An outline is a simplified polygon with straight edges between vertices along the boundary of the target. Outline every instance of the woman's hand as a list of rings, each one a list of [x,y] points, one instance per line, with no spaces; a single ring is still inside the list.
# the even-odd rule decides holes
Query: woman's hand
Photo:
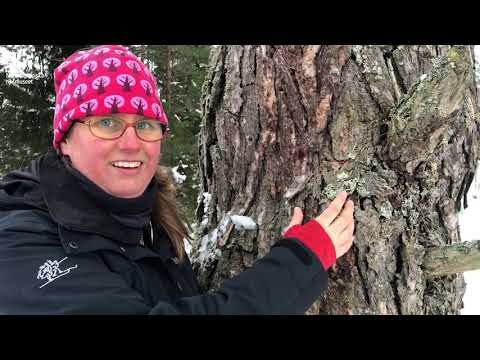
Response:
[[[354,230],[354,225],[353,212],[354,206],[353,201],[350,200],[346,202],[347,196],[347,192],[340,192],[337,196],[325,210],[317,217],[314,220],[318,222],[329,236],[334,246],[337,259],[345,254],[349,250],[352,245],[354,238],[353,234]],[[299,207],[295,207],[291,222],[285,230],[285,233],[292,225],[302,225],[303,213]]]

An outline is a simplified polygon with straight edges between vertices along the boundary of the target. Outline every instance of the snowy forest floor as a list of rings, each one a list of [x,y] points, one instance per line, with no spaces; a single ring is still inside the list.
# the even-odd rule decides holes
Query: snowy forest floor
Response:
[[[480,215],[480,169],[477,167],[476,177],[467,195],[468,208],[461,211],[459,215],[459,220],[461,237],[462,241],[480,240],[480,226],[478,226]],[[462,315],[480,315],[480,270],[473,271],[464,272],[464,276],[466,283],[466,291],[463,298],[464,308],[461,312]]]

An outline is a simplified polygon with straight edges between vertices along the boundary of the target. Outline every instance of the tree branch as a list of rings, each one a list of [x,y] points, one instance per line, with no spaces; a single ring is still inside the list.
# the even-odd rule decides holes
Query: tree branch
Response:
[[[476,240],[470,241],[461,242],[450,245],[428,249],[426,251],[423,262],[424,272],[427,278],[431,278],[448,275],[461,272],[480,269],[480,240]]]

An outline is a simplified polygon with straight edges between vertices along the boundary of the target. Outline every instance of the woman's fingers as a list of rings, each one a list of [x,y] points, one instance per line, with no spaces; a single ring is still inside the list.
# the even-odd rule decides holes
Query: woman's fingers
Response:
[[[330,238],[334,246],[337,258],[341,257],[349,250],[353,243],[354,221],[353,217],[354,209],[354,205],[353,201],[346,202],[348,193],[344,191],[339,193],[338,193],[336,197],[324,211],[319,216],[314,219],[321,225]],[[289,225],[285,230],[286,231],[292,226],[301,224],[303,219],[303,214],[301,210],[296,208],[293,216]]]
[[[348,227],[339,235],[336,250],[336,257],[338,258],[342,256],[349,250],[353,243],[354,238],[352,234],[353,232],[353,225],[351,225]]]
[[[348,236],[352,237],[353,239],[353,234],[355,227],[354,221],[351,221],[346,228],[342,231],[341,235]]]
[[[342,212],[341,213],[334,221],[331,225],[338,233],[340,233],[352,223],[353,223],[353,201],[349,200],[346,204]]]
[[[339,193],[335,199],[332,202],[316,219],[322,226],[329,226],[336,218],[340,213],[346,200],[348,193],[344,191]]]
[[[337,197],[327,209],[319,216],[324,222],[323,224],[319,221],[330,237],[335,248],[337,258],[341,257],[349,250],[352,245],[353,241],[354,221],[353,217],[354,209],[354,203],[350,199],[346,204],[345,202],[347,193],[340,193]],[[342,211],[343,205],[345,205],[343,209]]]

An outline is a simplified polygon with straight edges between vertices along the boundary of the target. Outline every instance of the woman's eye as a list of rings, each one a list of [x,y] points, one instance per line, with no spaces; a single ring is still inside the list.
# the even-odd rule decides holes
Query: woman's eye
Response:
[[[101,119],[99,122],[99,124],[103,127],[111,127],[113,124],[113,120],[108,118],[104,118],[106,119]]]
[[[137,123],[136,127],[138,128],[136,129],[143,130],[148,129],[152,126],[147,122],[139,122],[140,123]]]

